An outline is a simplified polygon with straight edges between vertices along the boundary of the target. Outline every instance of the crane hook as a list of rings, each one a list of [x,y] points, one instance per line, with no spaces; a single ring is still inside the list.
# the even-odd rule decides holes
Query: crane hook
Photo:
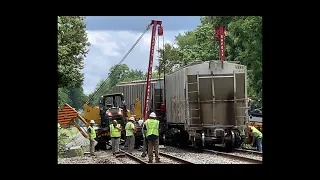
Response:
[[[162,36],[163,34],[163,29],[162,25],[159,25],[158,28],[158,36]]]

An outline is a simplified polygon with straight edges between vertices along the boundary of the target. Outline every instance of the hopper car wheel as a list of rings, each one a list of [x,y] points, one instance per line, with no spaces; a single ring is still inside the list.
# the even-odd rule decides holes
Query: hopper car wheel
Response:
[[[235,130],[230,130],[230,138],[227,142],[226,140],[224,144],[227,149],[239,148],[241,145],[241,139],[239,131]]]
[[[189,136],[188,132],[184,131],[180,131],[179,138],[179,143],[180,147],[184,148],[188,147]]]
[[[162,141],[163,145],[166,145],[166,137],[165,133],[163,134],[162,135]]]
[[[176,146],[178,145],[179,141],[179,134],[175,134],[172,136],[171,145]]]
[[[201,150],[203,149],[202,142],[200,141],[196,141],[192,140],[191,144],[193,145],[191,145],[193,149],[198,150],[202,151]]]

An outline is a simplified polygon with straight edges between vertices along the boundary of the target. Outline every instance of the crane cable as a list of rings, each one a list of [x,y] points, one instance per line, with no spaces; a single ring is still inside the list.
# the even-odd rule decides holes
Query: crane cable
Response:
[[[146,32],[150,29],[151,25],[152,24],[148,24],[146,29],[143,33],[134,44],[129,50],[126,54],[121,60],[118,64],[115,65],[120,65],[126,58],[131,52],[138,43],[142,38]],[[109,78],[112,74],[114,72],[110,72],[109,76],[108,76],[100,86],[93,94],[86,103],[87,105],[94,97],[106,83]]]

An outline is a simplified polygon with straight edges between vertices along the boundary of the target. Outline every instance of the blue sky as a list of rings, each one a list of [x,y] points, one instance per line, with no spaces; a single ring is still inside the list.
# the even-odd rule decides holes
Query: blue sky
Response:
[[[118,63],[139,37],[145,29],[148,24],[153,20],[163,20],[164,36],[160,37],[160,47],[162,47],[163,37],[165,42],[166,43],[175,44],[175,36],[186,31],[195,29],[200,23],[200,16],[90,16],[86,18],[88,38],[91,45],[89,48],[89,52],[84,61],[85,67],[82,71],[85,77],[83,87],[85,95],[91,93],[94,89],[97,83],[102,79],[107,79],[109,68]],[[146,72],[148,64],[151,36],[151,29],[144,36],[125,60],[123,63],[128,65],[131,69],[138,69]],[[154,60],[157,58],[158,54],[155,52]],[[159,63],[154,61],[154,67]],[[156,42],[156,49],[159,42]]]

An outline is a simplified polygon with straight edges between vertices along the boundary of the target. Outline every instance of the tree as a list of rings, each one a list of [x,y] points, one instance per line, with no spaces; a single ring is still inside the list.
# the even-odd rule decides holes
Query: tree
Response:
[[[163,78],[164,77],[164,73],[160,73],[160,76],[159,73],[156,71],[152,73],[152,79]]]
[[[208,61],[209,60],[219,60],[219,42],[213,40],[214,28],[216,26],[226,26],[229,35],[226,38],[226,59],[229,61],[238,61],[248,67],[248,75],[249,83],[248,90],[249,96],[252,96],[256,98],[261,98],[262,84],[262,17],[254,16],[206,16],[201,18],[201,23],[195,30],[186,32],[184,35],[179,34],[176,36],[177,48],[169,44],[165,44],[164,48],[160,50],[160,68],[156,66],[156,70],[161,70],[162,73],[165,69],[167,74],[173,71],[178,67],[183,66],[193,61],[198,60]]]
[[[83,67],[83,60],[88,51],[86,47],[90,45],[88,41],[86,30],[85,31],[86,26],[84,21],[84,17],[78,16],[59,16],[58,19],[58,87],[60,88],[64,87],[69,88],[77,88],[81,87],[83,80],[83,75],[80,71]]]
[[[68,94],[69,100],[68,104],[74,108],[78,111],[78,110],[83,109],[83,105],[86,101],[88,97],[83,93],[83,88],[81,87],[82,88],[77,88],[70,90]]]
[[[136,80],[142,80],[146,78],[145,73],[144,75],[143,71],[139,70],[135,70],[131,69],[125,76],[125,79],[124,77],[123,82],[128,82]]]
[[[60,109],[64,104],[68,103],[68,90],[63,88],[58,88],[58,109]]]
[[[108,76],[109,76],[110,83],[110,87],[114,87],[117,84],[125,79],[130,70],[128,66],[125,64],[118,64],[114,66],[113,66],[110,68]]]
[[[235,59],[241,62],[247,66],[251,70],[248,74],[249,83],[249,87],[253,89],[254,94],[250,94],[255,98],[261,98],[262,94],[262,17],[256,16],[250,16],[245,18],[241,18],[236,21],[229,23],[228,28],[233,30],[230,33],[230,38],[233,39],[234,44],[235,48]]]
[[[61,108],[66,102],[72,106],[77,109],[81,109],[82,107],[81,103],[85,97],[83,93],[82,87],[83,79],[83,74],[80,72],[83,67],[83,60],[85,56],[88,52],[86,47],[90,45],[87,38],[87,34],[85,30],[86,26],[84,22],[84,17],[76,16],[58,16],[58,62],[57,60],[58,68],[58,108]]]
[[[107,81],[103,80],[100,80],[95,89],[94,92],[89,95],[89,98],[91,98],[93,94],[93,93],[97,92],[96,93],[92,99],[90,104],[96,105],[99,100],[99,97],[104,94],[107,94],[112,92],[114,86],[121,82],[126,82],[145,79],[146,76],[144,74],[141,70],[135,70],[131,69],[125,64],[120,64],[113,66],[110,68]],[[98,91],[99,87],[101,89]]]

